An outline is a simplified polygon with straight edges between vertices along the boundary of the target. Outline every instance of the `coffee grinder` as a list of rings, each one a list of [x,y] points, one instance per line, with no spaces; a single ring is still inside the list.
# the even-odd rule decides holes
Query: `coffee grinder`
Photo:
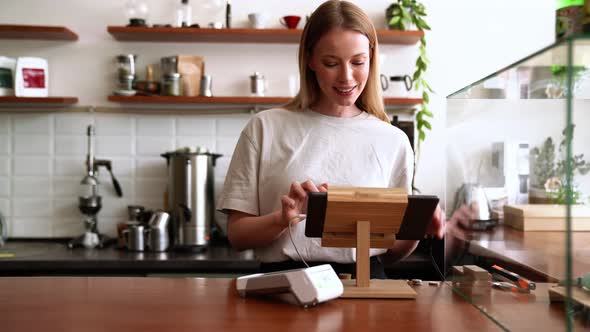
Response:
[[[87,126],[87,145],[88,149],[86,161],[86,174],[80,183],[80,190],[78,200],[78,207],[84,216],[85,232],[80,236],[71,240],[68,244],[69,248],[81,247],[90,248],[103,248],[115,240],[99,233],[97,225],[97,215],[102,206],[102,198],[99,194],[98,168],[103,165],[109,172],[116,192],[118,197],[122,197],[122,191],[118,182],[112,172],[112,165],[110,160],[101,160],[95,159],[94,152],[94,129],[92,125]]]

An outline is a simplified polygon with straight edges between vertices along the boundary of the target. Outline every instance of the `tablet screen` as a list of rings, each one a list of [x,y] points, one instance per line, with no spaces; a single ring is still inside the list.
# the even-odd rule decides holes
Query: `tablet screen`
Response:
[[[423,195],[408,195],[408,203],[400,229],[396,235],[396,239],[403,240],[420,240],[424,238],[439,200],[437,196]],[[305,235],[308,237],[322,237],[327,204],[327,193],[317,192],[312,192],[308,194],[308,207],[305,228]]]

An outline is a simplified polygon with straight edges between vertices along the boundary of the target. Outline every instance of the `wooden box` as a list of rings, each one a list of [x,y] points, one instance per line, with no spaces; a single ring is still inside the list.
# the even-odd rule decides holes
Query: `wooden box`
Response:
[[[525,231],[566,231],[566,205],[538,204],[529,204],[527,205],[504,205],[504,223],[514,228]],[[571,208],[571,227],[573,231],[590,231],[590,206],[586,205],[573,205]]]

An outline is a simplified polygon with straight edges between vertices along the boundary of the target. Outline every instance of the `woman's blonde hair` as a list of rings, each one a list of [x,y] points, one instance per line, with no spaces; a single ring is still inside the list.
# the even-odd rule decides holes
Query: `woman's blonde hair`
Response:
[[[360,109],[389,123],[389,119],[384,109],[379,77],[378,54],[378,42],[375,27],[365,12],[357,6],[347,1],[333,0],[328,0],[318,7],[312,14],[306,24],[300,41],[299,54],[300,89],[298,94],[288,103],[284,107],[289,110],[300,111],[308,108],[318,101],[320,88],[314,72],[309,67],[310,58],[317,42],[326,34],[333,29],[338,28],[355,31],[363,34],[368,38],[370,49],[370,63],[368,80],[364,89],[354,104]]]

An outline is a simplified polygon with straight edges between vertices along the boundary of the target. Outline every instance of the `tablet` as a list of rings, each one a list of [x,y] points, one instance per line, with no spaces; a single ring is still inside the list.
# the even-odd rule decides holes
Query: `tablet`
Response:
[[[439,200],[437,196],[425,195],[408,195],[408,203],[400,229],[396,235],[396,239],[403,240],[420,240],[424,238]],[[310,192],[308,195],[308,205],[306,222],[305,227],[305,234],[307,237],[318,238],[322,237],[325,219],[327,203],[327,193],[323,192]]]

